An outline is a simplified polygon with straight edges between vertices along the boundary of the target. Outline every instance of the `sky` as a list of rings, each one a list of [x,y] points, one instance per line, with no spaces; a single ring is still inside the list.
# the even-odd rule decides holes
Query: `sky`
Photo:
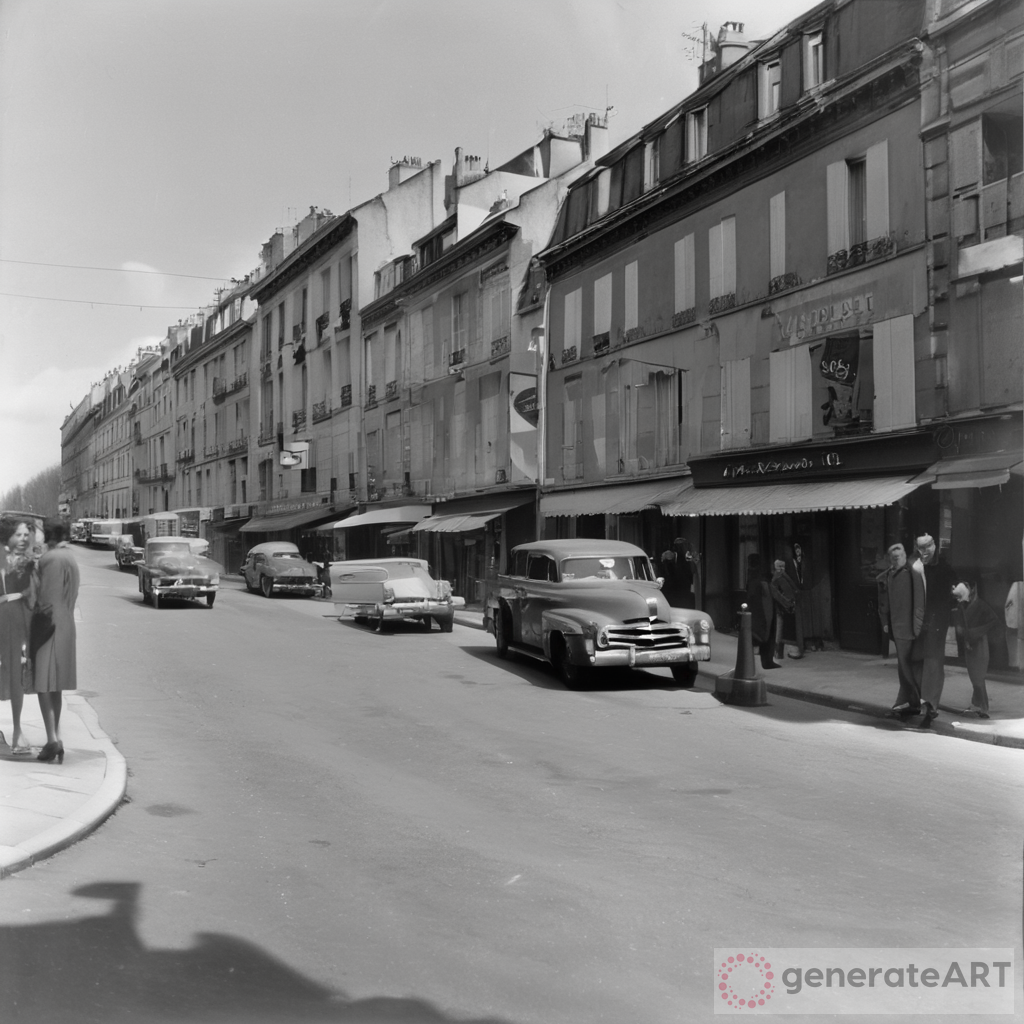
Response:
[[[609,136],[613,146],[695,89],[700,58],[689,38],[728,21],[743,22],[748,40],[764,38],[815,4],[812,0],[242,0],[0,0],[0,438],[0,494],[60,460],[60,424],[96,380],[165,336],[167,327],[212,301],[215,288],[256,268],[261,245],[279,228],[293,225],[313,206],[339,213],[386,190],[388,166],[403,155],[439,160],[449,173],[457,145],[498,165],[534,143],[547,127],[560,131],[569,115],[613,108]]]

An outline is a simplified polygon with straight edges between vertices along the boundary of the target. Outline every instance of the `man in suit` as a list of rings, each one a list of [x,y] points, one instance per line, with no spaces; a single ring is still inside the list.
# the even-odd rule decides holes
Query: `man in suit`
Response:
[[[927,727],[938,715],[938,709],[944,682],[945,643],[954,600],[953,589],[957,581],[953,569],[940,558],[933,537],[926,533],[916,538],[917,559],[911,568],[923,576],[925,595],[925,609],[921,632],[914,641],[912,651],[914,678],[919,690],[924,714],[921,725]]]
[[[903,543],[893,543],[887,550],[890,566],[878,577],[879,591],[879,613],[883,631],[895,643],[899,683],[897,698],[890,712],[891,717],[906,718],[921,713],[921,699],[911,659],[913,643],[921,631],[925,610],[924,576],[908,564]]]

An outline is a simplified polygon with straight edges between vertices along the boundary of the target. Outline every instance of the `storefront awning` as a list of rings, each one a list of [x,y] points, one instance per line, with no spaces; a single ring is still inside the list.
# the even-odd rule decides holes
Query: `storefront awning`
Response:
[[[324,528],[339,529],[347,529],[358,526],[381,525],[392,523],[417,523],[430,515],[431,509],[429,505],[409,505],[375,509],[327,524]]]
[[[574,516],[600,514],[625,514],[638,512],[644,509],[656,507],[664,496],[672,493],[679,488],[678,479],[674,481],[662,479],[639,483],[573,490],[543,495],[540,501],[541,512],[545,517],[560,516]]]
[[[317,507],[252,518],[240,528],[240,532],[249,532],[266,533],[290,530],[333,514],[336,512],[325,506]]]
[[[887,506],[894,503],[920,486],[919,479],[889,478],[882,477],[814,482],[793,482],[777,484],[694,489],[692,484],[679,489],[675,494],[660,502],[661,511],[668,516],[696,516],[763,515]]]
[[[944,459],[937,462],[915,479],[920,484],[930,484],[935,489],[979,488],[1007,484],[1011,473],[1021,475],[1024,470],[1024,455],[1020,452],[1006,452]]]
[[[488,522],[500,516],[501,510],[473,514],[432,516],[422,521],[412,528],[412,532],[468,532],[484,528]]]

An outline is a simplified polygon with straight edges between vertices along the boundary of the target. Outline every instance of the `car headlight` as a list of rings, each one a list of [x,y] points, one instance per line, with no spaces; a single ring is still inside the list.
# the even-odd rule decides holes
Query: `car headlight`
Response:
[[[210,580],[210,584],[215,585],[219,585],[220,579],[220,575],[217,573],[211,575]]]

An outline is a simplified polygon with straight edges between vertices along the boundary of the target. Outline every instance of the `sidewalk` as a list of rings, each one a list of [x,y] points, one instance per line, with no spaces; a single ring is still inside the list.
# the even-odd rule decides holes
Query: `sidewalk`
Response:
[[[825,651],[807,654],[800,660],[783,659],[780,669],[763,672],[769,693],[876,717],[886,717],[894,702],[898,687],[896,660],[842,651]],[[985,720],[959,714],[971,703],[971,685],[965,668],[947,664],[940,715],[929,728],[933,733],[997,745],[1024,748],[1024,683],[987,679],[992,718]],[[715,631],[712,637],[712,661],[701,668],[699,685],[711,688],[717,675],[736,668],[737,637]],[[483,613],[470,608],[456,611],[456,623],[483,629]],[[913,718],[904,723],[891,719],[895,728],[918,729],[920,718]]]
[[[30,756],[14,756],[8,744],[12,737],[10,702],[0,702],[0,728],[5,736],[0,746],[0,879],[69,846],[101,824],[118,807],[126,791],[127,769],[125,760],[101,728],[95,712],[82,695],[70,691],[64,695],[61,731],[66,752],[63,765],[40,763],[33,757],[46,740],[34,695],[26,695],[23,713],[23,731],[33,750]]]

